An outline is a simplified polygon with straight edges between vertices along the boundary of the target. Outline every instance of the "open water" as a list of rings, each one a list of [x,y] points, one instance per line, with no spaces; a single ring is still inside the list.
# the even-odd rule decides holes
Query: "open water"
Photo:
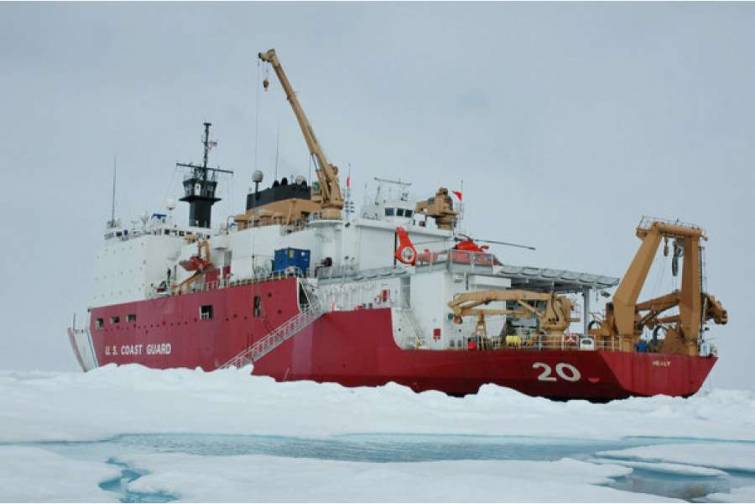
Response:
[[[671,443],[700,442],[700,439],[639,437],[612,441],[590,441],[566,438],[554,438],[458,435],[394,434],[354,434],[324,438],[272,436],[200,434],[125,434],[101,441],[28,443],[58,452],[64,456],[99,461],[106,460],[120,469],[120,477],[100,483],[102,489],[115,493],[121,502],[166,502],[177,500],[176,496],[163,493],[139,493],[127,490],[127,484],[146,474],[145,470],[125,464],[117,458],[124,453],[151,453],[170,452],[206,456],[247,455],[252,454],[364,462],[409,462],[451,460],[556,460],[566,457],[593,462],[601,451]],[[654,468],[635,469],[629,476],[614,479],[609,486],[623,490],[683,499],[692,502],[705,502],[708,494],[728,491],[738,486],[755,485],[755,473],[731,471],[719,476],[703,476],[671,473],[660,464]],[[611,463],[621,463],[621,459],[612,459]]]

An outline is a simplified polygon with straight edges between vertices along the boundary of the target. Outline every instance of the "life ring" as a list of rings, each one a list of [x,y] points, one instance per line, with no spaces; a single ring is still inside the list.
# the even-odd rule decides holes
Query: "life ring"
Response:
[[[414,265],[416,261],[416,251],[413,247],[409,246],[404,246],[398,248],[397,255],[397,259],[401,262],[405,264]]]
[[[396,230],[396,234],[399,242],[395,253],[395,257],[400,263],[411,265],[415,265],[417,257],[417,252],[405,228],[399,226]]]

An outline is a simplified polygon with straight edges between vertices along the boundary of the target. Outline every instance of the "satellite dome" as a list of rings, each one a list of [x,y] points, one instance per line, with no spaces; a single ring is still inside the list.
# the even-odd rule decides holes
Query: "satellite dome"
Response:
[[[165,202],[165,208],[169,211],[173,211],[176,207],[176,201],[171,198],[167,198]]]
[[[295,183],[298,185],[303,185],[305,182],[305,177],[301,175],[300,175],[295,178]]]
[[[263,178],[263,172],[260,170],[255,170],[252,176],[252,178],[253,182],[258,183],[262,182]]]

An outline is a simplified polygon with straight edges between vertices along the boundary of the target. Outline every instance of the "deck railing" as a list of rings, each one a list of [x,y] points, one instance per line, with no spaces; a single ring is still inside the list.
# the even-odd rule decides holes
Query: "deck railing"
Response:
[[[574,341],[570,341],[567,336],[559,342],[553,342],[534,340],[524,340],[518,343],[508,343],[500,338],[489,338],[484,345],[480,345],[480,343],[473,339],[474,344],[471,348],[468,343],[462,342],[461,346],[450,347],[449,350],[474,351],[521,351],[525,352],[552,351],[621,351],[620,339],[616,337],[609,340],[602,341],[598,341],[590,339],[590,344],[585,344],[584,338],[577,336]]]
[[[174,292],[175,286],[173,286],[169,289],[159,290],[155,287],[152,288],[149,297],[161,297],[175,295],[189,294],[199,292],[203,292],[231,287],[255,284],[255,283],[280,280],[293,277],[298,278],[305,278],[306,276],[302,270],[293,267],[283,271],[258,273],[250,277],[239,280],[233,280],[230,278],[218,278],[217,280],[205,281],[199,285],[195,285],[190,288],[184,293]]]

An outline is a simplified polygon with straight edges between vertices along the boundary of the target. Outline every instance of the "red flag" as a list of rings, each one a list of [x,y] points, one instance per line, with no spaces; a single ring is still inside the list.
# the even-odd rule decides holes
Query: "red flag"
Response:
[[[458,201],[462,201],[462,192],[458,191],[450,191],[460,200]]]
[[[351,175],[347,176],[347,188],[350,188],[351,184],[351,178],[350,176]]]

